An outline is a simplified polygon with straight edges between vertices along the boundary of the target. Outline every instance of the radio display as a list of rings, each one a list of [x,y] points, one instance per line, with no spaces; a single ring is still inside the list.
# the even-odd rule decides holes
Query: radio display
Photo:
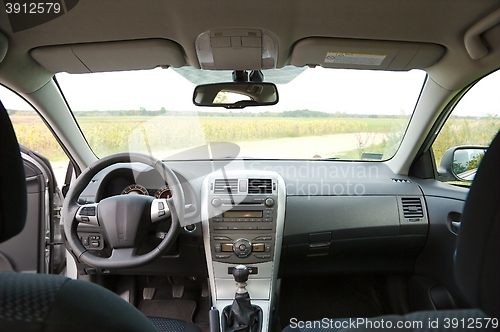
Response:
[[[261,211],[227,211],[223,213],[223,218],[262,218],[263,216],[263,212]]]

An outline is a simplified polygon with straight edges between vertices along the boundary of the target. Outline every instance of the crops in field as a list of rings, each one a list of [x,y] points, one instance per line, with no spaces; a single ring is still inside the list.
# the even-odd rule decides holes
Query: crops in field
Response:
[[[178,149],[206,144],[206,142],[222,142],[226,141],[237,142],[292,137],[317,136],[341,133],[373,132],[383,132],[387,131],[394,119],[356,119],[348,118],[344,119],[330,118],[256,118],[222,117],[217,118],[209,117],[179,117],[171,116],[143,117],[139,116],[121,117],[83,117],[78,119],[82,131],[97,155],[102,156],[112,153],[125,150],[170,149]],[[10,117],[12,118],[20,143],[30,147],[54,160],[61,157],[62,152],[57,143],[41,121],[37,121],[36,116],[14,115]]]
[[[489,146],[490,143],[500,129],[500,118],[493,116],[479,119],[462,119],[456,118],[449,119],[438,135],[432,147],[434,154],[437,166],[440,164],[442,157],[447,150],[452,147],[457,146],[471,145],[478,146]]]
[[[358,148],[337,156],[339,157],[360,159],[362,152],[382,153],[386,152],[393,153],[399,144],[401,136],[405,129],[406,120],[395,118],[285,118],[259,117],[226,117],[132,116],[116,117],[118,116],[90,117],[86,116],[77,119],[86,138],[96,154],[101,157],[115,152],[128,150],[145,151],[171,150],[197,146],[212,142],[238,142],[297,137],[352,133],[358,138]],[[500,127],[500,120],[496,118],[473,119],[449,119],[433,146],[435,156],[438,163],[444,153],[449,147],[457,145],[488,145],[494,135]],[[55,139],[36,115],[15,114],[11,116],[20,143],[34,149],[52,160],[64,159],[64,154]],[[384,140],[377,144],[370,140],[377,133],[385,134]],[[375,133],[362,136],[358,133]]]

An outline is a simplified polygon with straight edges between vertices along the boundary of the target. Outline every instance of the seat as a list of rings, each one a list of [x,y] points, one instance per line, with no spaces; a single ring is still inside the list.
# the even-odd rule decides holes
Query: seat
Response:
[[[130,304],[109,290],[89,282],[70,279],[63,276],[7,272],[0,274],[0,331],[9,331],[139,331],[201,332],[200,328],[193,324],[179,320],[156,317],[147,317]],[[27,208],[26,186],[24,172],[24,168],[15,134],[6,110],[0,101],[0,243],[13,237],[23,230]]]
[[[377,317],[363,320],[366,324],[360,326],[355,323],[356,318],[333,319],[325,321],[308,322],[308,328],[288,325],[283,332],[320,330],[324,332],[339,331],[379,331],[384,330],[379,324],[383,321],[395,327],[397,322],[407,322],[406,327],[398,330],[407,331],[467,331],[471,327],[470,322],[480,322],[482,326],[474,326],[474,331],[496,330],[491,324],[485,329],[486,318],[500,319],[500,170],[500,131],[491,144],[481,163],[470,190],[465,206],[455,254],[455,275],[457,282],[471,309],[432,311],[421,311],[402,316],[394,315]],[[447,329],[447,323],[457,322],[457,329]],[[419,328],[414,322],[423,322],[423,328]],[[429,326],[430,322],[437,322],[439,325]]]

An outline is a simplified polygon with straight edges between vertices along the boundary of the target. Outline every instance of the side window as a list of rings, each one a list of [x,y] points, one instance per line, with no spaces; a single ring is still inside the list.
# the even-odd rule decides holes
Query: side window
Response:
[[[7,111],[12,122],[19,143],[32,150],[48,158],[51,163],[58,185],[62,186],[65,176],[68,163],[68,158],[50,131],[35,110],[22,98],[8,89],[0,85],[0,99]]]
[[[456,105],[451,115],[441,130],[432,147],[437,167],[439,180],[453,184],[469,186],[472,182],[476,171],[481,159],[490,143],[500,129],[500,69],[482,79],[471,88]]]

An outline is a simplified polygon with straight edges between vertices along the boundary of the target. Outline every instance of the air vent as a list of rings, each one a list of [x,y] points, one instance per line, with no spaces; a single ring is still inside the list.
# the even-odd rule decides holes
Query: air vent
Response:
[[[232,193],[234,194],[238,192],[238,179],[216,179],[215,182],[214,193],[223,194],[227,194]]]
[[[272,192],[272,180],[270,179],[249,179],[248,189],[248,193],[251,194],[271,194]]]
[[[391,178],[392,181],[398,183],[412,183],[409,179],[393,178]]]
[[[403,213],[405,218],[423,218],[423,211],[422,204],[420,198],[402,198]]]

